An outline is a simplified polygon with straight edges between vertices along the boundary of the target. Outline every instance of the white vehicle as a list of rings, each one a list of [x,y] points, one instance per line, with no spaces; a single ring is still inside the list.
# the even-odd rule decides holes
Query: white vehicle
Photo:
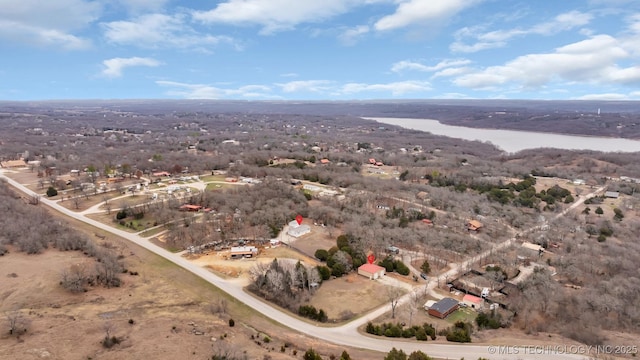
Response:
[[[482,298],[487,298],[489,296],[489,292],[490,292],[489,288],[483,288],[481,295]]]

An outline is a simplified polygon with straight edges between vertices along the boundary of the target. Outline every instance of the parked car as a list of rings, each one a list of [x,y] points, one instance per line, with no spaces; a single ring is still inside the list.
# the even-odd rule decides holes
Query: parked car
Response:
[[[421,273],[420,276],[422,279],[427,280],[428,280],[428,276],[424,273]]]
[[[387,251],[389,251],[391,253],[395,254],[399,254],[400,249],[394,246],[389,246],[387,247]]]

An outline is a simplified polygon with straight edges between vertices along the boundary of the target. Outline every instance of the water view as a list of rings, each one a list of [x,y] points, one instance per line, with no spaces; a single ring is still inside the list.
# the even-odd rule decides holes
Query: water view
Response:
[[[441,135],[454,138],[487,142],[492,144],[507,152],[512,153],[527,149],[540,148],[555,148],[571,150],[590,150],[608,152],[640,152],[640,141],[627,139],[555,134],[509,130],[481,129],[447,125],[431,119],[399,118],[366,118],[378,122],[431,133],[435,135]]]

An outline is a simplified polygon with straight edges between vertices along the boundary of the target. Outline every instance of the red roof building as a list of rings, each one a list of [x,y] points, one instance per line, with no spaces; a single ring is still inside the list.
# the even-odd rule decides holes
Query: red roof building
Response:
[[[325,158],[324,158],[320,160],[320,163],[323,164],[329,164],[330,162],[331,161]]]
[[[470,307],[477,310],[481,308],[482,308],[483,303],[483,299],[479,297],[467,294],[462,298],[462,303],[469,307]]]
[[[379,278],[385,275],[385,268],[374,264],[367,263],[362,265],[358,268],[358,274],[366,277],[372,280],[378,279]]]
[[[189,211],[196,212],[203,208],[201,207],[203,206],[196,205],[187,204],[180,206],[180,210],[185,211]]]
[[[370,164],[376,164],[376,162],[375,158],[370,158],[369,161]]]

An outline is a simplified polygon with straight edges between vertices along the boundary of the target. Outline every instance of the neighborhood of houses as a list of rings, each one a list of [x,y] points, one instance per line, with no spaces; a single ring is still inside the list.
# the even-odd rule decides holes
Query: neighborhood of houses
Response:
[[[478,311],[487,309],[494,309],[499,306],[507,307],[501,299],[518,290],[515,282],[505,281],[500,289],[494,289],[465,278],[471,273],[479,276],[483,275],[472,271],[446,282],[450,294],[438,300],[429,300],[424,305],[424,309],[430,315],[442,320],[460,308],[468,308]],[[165,171],[156,171],[149,174],[156,180],[133,185],[136,191],[146,190],[151,183],[155,184],[169,195],[180,190],[189,191],[189,187],[177,183],[186,182],[201,181],[197,175],[187,176],[185,171],[178,175]],[[316,196],[331,196],[343,200],[345,196],[340,189],[318,184],[294,180],[291,184],[304,191],[312,193]],[[243,243],[228,248],[228,259],[256,258],[260,251],[260,247]],[[379,280],[387,275],[384,267],[368,262],[358,267],[357,274],[371,280]],[[286,235],[297,239],[312,232],[309,225],[294,220],[288,223]],[[531,258],[541,257],[547,250],[541,245],[525,241],[520,246],[526,251],[531,251]],[[249,177],[237,177],[227,176],[223,181],[240,185],[258,184],[261,180]],[[1,168],[25,168],[37,164],[21,160],[0,161]],[[185,212],[207,213],[212,210],[196,204],[184,203],[178,209]],[[466,231],[476,233],[483,231],[485,225],[477,219],[470,219],[465,224]],[[109,184],[122,182],[126,179],[122,176],[108,176],[105,181],[96,183],[101,190],[106,190]],[[368,163],[373,172],[378,172],[384,163],[373,158],[369,158]],[[198,253],[215,243],[188,248],[189,253]],[[617,200],[621,194],[616,191],[605,191],[604,197]],[[640,183],[640,179],[621,177],[610,180]],[[390,246],[386,249],[389,254],[399,255],[400,249],[394,246]],[[392,208],[385,204],[377,204],[377,209],[387,211]],[[280,245],[280,240],[270,239],[269,246],[274,247]],[[80,177],[81,170],[70,170],[71,177]],[[428,219],[421,219],[422,223],[433,226],[433,221]],[[427,193],[419,193],[415,196],[421,200],[427,197]],[[574,185],[584,185],[584,181],[577,179],[572,181]],[[329,164],[329,159],[321,159],[320,164]],[[90,183],[82,183],[82,187],[97,186]],[[156,200],[158,196],[156,192],[152,192],[152,200]],[[527,257],[518,255],[518,261],[524,261]],[[211,175],[224,175],[224,172],[216,172]]]

